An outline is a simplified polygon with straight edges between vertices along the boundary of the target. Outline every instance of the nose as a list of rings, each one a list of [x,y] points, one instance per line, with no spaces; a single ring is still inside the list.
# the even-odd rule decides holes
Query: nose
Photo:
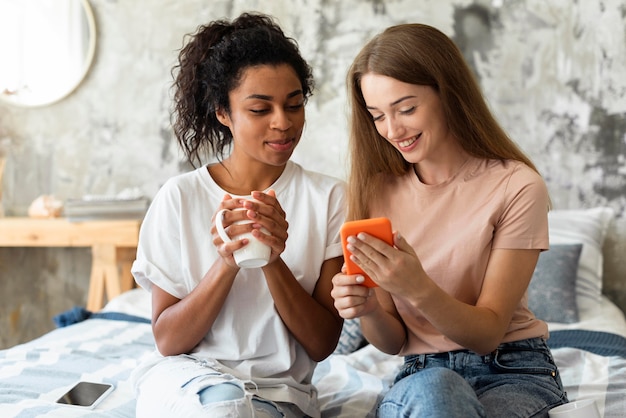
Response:
[[[273,114],[271,121],[270,127],[277,130],[284,131],[290,128],[293,124],[290,118],[288,113],[281,109],[282,110],[276,110]]]
[[[387,138],[391,140],[403,138],[404,132],[405,131],[403,127],[395,118],[390,116],[386,118],[386,121],[384,125],[386,132],[380,134]]]

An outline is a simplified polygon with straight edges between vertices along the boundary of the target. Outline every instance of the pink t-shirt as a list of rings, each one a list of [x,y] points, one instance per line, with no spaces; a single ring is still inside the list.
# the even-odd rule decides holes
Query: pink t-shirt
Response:
[[[387,216],[391,221],[393,229],[401,234],[415,250],[427,274],[445,291],[459,300],[469,304],[475,304],[480,294],[491,250],[495,248],[512,249],[548,249],[548,193],[543,179],[525,164],[515,161],[502,161],[471,158],[457,174],[442,184],[434,185],[423,185],[412,171],[401,177],[390,177],[371,211],[371,217]],[[444,336],[402,297],[394,297],[395,304],[408,329],[408,340],[400,354],[419,354],[451,351],[464,348]],[[511,322],[502,342],[516,341],[528,338],[549,336],[547,326],[527,309],[527,297],[524,296],[514,312]]]

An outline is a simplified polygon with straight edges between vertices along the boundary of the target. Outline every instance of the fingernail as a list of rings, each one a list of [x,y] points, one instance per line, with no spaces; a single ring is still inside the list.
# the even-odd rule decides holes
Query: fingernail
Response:
[[[359,275],[356,278],[356,282],[358,283],[362,283],[366,280],[365,279],[363,276]]]
[[[355,237],[354,236],[350,236],[347,238],[347,242],[351,243],[355,243],[356,241]]]

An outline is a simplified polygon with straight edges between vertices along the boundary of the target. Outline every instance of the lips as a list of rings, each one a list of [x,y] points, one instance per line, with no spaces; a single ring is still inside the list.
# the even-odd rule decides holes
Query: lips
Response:
[[[285,140],[268,141],[266,144],[273,149],[279,151],[288,151],[292,149],[293,145],[296,142],[292,139],[283,139]]]

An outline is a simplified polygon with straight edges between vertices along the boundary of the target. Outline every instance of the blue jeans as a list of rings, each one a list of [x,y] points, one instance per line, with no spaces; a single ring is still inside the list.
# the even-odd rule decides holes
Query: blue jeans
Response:
[[[468,350],[463,350],[434,354],[410,355],[405,357],[405,362],[394,383],[379,405],[377,414],[379,418],[422,417],[434,418],[477,417],[501,418],[523,417],[547,417],[549,409],[567,402],[567,397],[550,350],[542,338],[533,338],[515,342],[502,344],[491,354],[480,356]]]
[[[202,405],[209,405],[213,403],[220,403],[242,399],[245,397],[245,393],[241,388],[234,384],[230,383],[220,383],[201,390],[198,394]],[[275,403],[258,398],[251,398],[251,405],[255,412],[254,417],[281,418],[285,416]]]

